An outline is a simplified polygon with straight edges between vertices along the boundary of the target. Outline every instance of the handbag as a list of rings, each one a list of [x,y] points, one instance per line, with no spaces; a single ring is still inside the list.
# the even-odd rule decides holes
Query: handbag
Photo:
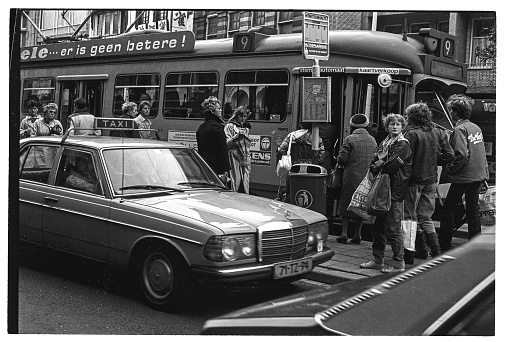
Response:
[[[403,244],[404,248],[410,251],[415,251],[415,244],[417,229],[418,222],[410,219],[406,220],[404,218],[404,213],[402,209],[402,216],[401,225],[403,237]]]
[[[388,174],[384,173],[379,173],[375,178],[371,187],[367,200],[367,212],[372,215],[384,215],[390,210],[391,206],[391,195],[390,178]]]
[[[367,205],[367,199],[373,180],[373,176],[369,170],[366,175],[358,186],[354,192],[347,210],[352,212],[359,216],[365,220],[373,223],[375,219],[375,216],[369,214],[366,209]]]
[[[280,160],[278,161],[276,171],[277,176],[281,177],[287,175],[287,174],[290,170],[292,165],[291,158],[291,148],[293,136],[293,134],[290,135],[290,136],[287,154],[282,156]]]
[[[337,164],[330,174],[330,178],[329,187],[333,189],[338,189],[340,188],[342,184],[343,174],[344,168],[341,166]]]

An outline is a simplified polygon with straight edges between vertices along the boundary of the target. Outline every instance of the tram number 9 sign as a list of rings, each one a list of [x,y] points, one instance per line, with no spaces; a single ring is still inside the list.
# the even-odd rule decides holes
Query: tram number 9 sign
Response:
[[[452,39],[447,38],[443,40],[442,48],[444,57],[452,58],[454,55],[454,40]]]
[[[252,45],[253,37],[250,33],[246,33],[244,34],[237,34],[234,38],[234,42],[233,51],[236,52],[247,52],[252,51]]]

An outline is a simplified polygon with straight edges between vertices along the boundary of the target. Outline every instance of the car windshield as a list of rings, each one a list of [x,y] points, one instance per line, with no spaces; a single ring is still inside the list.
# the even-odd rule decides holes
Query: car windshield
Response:
[[[149,191],[177,191],[186,190],[197,187],[222,187],[220,180],[192,149],[166,148],[128,148],[105,150],[103,154],[105,161],[107,172],[110,178],[114,194],[131,194]]]

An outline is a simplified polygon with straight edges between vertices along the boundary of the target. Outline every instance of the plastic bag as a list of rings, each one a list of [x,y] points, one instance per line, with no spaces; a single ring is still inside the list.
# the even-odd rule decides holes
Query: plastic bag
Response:
[[[484,225],[495,225],[496,209],[496,186],[489,186],[485,193],[479,194],[479,209],[481,224]]]
[[[415,251],[415,244],[417,228],[417,221],[409,220],[401,220],[401,225],[403,236],[403,242],[404,248],[410,251]]]
[[[367,212],[367,200],[370,189],[373,183],[373,176],[369,170],[363,179],[354,192],[347,210],[351,211],[361,217],[365,220],[373,222],[375,220],[375,216],[372,215]]]
[[[290,170],[292,165],[291,162],[291,156],[289,155],[283,155],[281,159],[279,160],[277,165],[276,172],[277,176],[281,177],[287,175],[287,174]]]

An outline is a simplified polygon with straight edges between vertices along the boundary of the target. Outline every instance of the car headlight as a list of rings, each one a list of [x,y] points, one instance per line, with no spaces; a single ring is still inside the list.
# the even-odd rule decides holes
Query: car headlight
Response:
[[[256,240],[254,234],[241,234],[243,235],[211,236],[205,245],[203,254],[206,259],[213,261],[231,261],[248,259],[252,258],[256,258]]]
[[[327,220],[322,222],[315,223],[313,224],[309,224],[309,231],[307,243],[307,250],[314,250],[321,251],[324,243],[327,239],[329,230]]]

